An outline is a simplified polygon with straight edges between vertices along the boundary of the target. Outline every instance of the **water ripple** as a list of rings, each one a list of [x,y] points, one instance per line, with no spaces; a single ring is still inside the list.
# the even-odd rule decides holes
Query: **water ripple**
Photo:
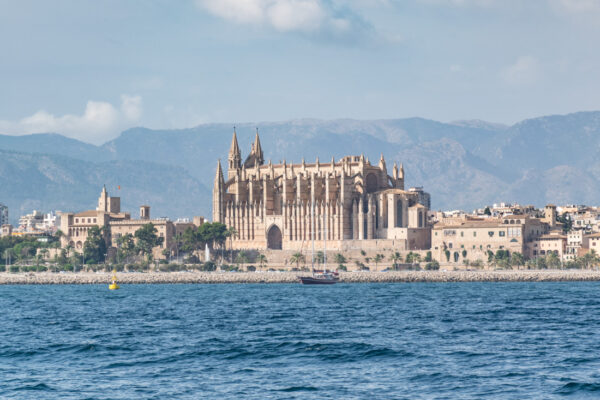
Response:
[[[341,284],[325,288],[310,288],[296,285],[126,285],[117,293],[110,293],[105,286],[0,286],[0,307],[3,311],[3,322],[0,326],[0,398],[89,399],[198,399],[278,398],[317,399],[325,398],[374,399],[514,399],[591,398],[600,397],[600,343],[596,338],[600,328],[600,284],[592,282],[544,283],[522,283],[387,284]]]

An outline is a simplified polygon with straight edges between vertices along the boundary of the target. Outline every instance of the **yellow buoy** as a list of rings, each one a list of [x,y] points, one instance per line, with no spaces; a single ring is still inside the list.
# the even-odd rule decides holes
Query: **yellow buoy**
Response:
[[[116,270],[113,270],[112,282],[109,285],[109,290],[113,290],[120,289],[120,287],[117,283],[116,272]]]

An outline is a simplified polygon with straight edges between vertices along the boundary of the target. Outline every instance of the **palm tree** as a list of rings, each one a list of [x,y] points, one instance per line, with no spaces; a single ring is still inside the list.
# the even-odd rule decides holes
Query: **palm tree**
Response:
[[[238,235],[238,231],[233,227],[231,227],[227,229],[227,233],[226,234],[230,239],[230,262],[233,263],[233,244],[232,246],[233,237]]]
[[[389,260],[392,261],[395,270],[396,268],[397,270],[397,265],[400,260],[401,263],[402,259],[402,255],[398,252],[396,252],[391,255],[390,254]]]
[[[299,252],[295,253],[290,257],[290,262],[296,264],[296,265],[297,270],[299,267],[299,263],[301,262],[305,262],[305,258],[303,254]]]
[[[377,255],[373,259],[376,265],[376,270],[375,268],[376,272],[378,268],[378,262],[382,261],[384,259],[384,255],[382,254],[375,254]]]
[[[261,267],[261,269],[265,267],[263,266],[268,262],[267,257],[263,254],[259,254],[256,259],[256,260],[259,264]]]
[[[74,247],[69,243],[65,248],[67,252],[67,258],[70,257],[71,253],[71,251],[72,251]]]
[[[246,253],[247,252],[241,251],[237,254],[236,259],[236,263],[240,264],[241,262],[242,267],[242,271],[244,267],[244,264],[248,262],[248,257]]]
[[[347,261],[345,257],[340,253],[336,253],[334,257],[334,260],[337,264],[342,265],[346,263]]]

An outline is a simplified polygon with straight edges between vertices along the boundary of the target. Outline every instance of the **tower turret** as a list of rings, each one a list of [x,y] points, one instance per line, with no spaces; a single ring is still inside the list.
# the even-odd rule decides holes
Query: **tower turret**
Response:
[[[258,127],[256,131],[255,139],[251,147],[251,151],[244,163],[247,169],[248,168],[258,165],[259,166],[264,164],[264,156],[258,133]]]
[[[238,171],[241,167],[241,154],[238,143],[235,128],[234,128],[232,140],[228,158],[228,178],[230,179],[235,176],[236,176]]]
[[[219,158],[218,162],[214,181],[213,194],[213,222],[223,222],[224,218],[223,212],[224,208],[225,183],[221,164]]]

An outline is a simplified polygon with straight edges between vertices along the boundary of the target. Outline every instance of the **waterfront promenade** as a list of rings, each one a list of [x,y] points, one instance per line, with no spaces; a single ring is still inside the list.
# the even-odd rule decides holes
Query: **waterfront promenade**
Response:
[[[568,281],[600,281],[600,271],[594,270],[511,270],[507,271],[401,271],[379,272],[340,272],[340,281],[344,283],[411,282],[505,282]],[[293,283],[298,282],[297,276],[308,274],[305,272],[170,272],[118,273],[119,283],[126,284],[220,283]],[[110,281],[111,274],[106,272],[96,273],[83,272],[71,273],[29,272],[31,273],[0,273],[0,284],[104,284]]]

